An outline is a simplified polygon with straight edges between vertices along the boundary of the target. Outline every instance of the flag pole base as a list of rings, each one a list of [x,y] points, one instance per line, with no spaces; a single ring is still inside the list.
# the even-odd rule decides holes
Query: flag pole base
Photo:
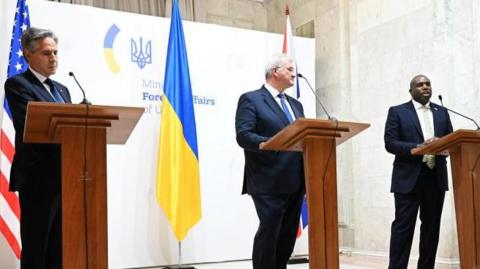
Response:
[[[287,263],[288,264],[300,264],[309,263],[309,262],[308,258],[304,257],[291,257]]]
[[[192,266],[175,265],[174,265],[170,265],[170,266],[163,267],[163,269],[198,269]]]

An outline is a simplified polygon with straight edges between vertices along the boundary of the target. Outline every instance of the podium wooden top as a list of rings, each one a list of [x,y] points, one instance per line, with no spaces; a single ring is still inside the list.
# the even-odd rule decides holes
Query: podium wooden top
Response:
[[[109,106],[91,105],[88,106],[88,119],[86,122],[87,106],[84,104],[65,104],[46,102],[28,102],[25,124],[24,135],[24,143],[61,143],[61,138],[59,134],[59,130],[66,127],[83,128],[86,126],[89,128],[106,128],[107,132],[107,144],[124,144],[127,140],[140,118],[144,112],[144,108],[132,107]]]
[[[411,153],[415,155],[434,154],[444,154],[448,152],[451,148],[461,143],[480,143],[480,131],[476,130],[459,129],[459,130],[453,132],[427,145],[411,149]]]
[[[306,119],[302,118],[295,121],[282,130],[270,139],[263,145],[262,149],[267,150],[294,151],[303,151],[303,140],[308,139],[336,139],[336,145],[340,144],[369,127],[371,124],[350,122],[326,120],[314,119]]]

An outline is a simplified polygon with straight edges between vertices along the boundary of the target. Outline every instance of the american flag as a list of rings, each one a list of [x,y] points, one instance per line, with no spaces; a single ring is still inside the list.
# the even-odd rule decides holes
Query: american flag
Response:
[[[20,210],[19,201],[17,193],[9,192],[9,181],[11,165],[15,151],[14,144],[15,131],[13,127],[12,116],[6,99],[4,99],[4,108],[2,114],[2,119],[0,141],[0,149],[1,153],[0,160],[0,231],[18,259],[21,254],[20,237]],[[30,27],[30,19],[26,0],[18,0],[16,9],[11,44],[11,48],[9,56],[8,73],[8,77],[24,72],[28,66],[23,56],[20,39],[23,31]]]

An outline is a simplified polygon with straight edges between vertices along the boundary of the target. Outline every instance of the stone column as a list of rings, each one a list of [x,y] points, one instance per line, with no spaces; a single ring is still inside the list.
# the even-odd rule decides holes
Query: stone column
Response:
[[[351,66],[350,19],[350,8],[348,0],[327,0],[325,1],[316,1],[315,18],[316,56],[316,90],[328,112],[340,120],[356,121],[355,117],[352,117],[351,94]],[[355,159],[353,153],[354,147],[350,141],[338,148],[337,155],[337,174],[339,217],[339,235],[341,248],[353,248],[354,230],[353,207],[353,169],[355,165]],[[325,113],[317,103],[317,117],[326,118]]]

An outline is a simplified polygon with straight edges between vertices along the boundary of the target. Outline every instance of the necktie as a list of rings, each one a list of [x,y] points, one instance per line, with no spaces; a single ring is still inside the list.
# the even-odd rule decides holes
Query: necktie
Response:
[[[51,94],[53,97],[55,101],[55,102],[60,103],[65,103],[64,99],[62,97],[54,85],[51,79],[47,78],[44,83],[48,85],[49,85]]]
[[[421,109],[423,118],[424,126],[423,134],[425,139],[428,139],[434,136],[434,133],[432,125],[432,121],[430,120],[429,113],[431,113],[430,109],[426,106],[422,106]],[[432,169],[435,167],[435,155],[434,155],[426,154],[428,155],[424,155],[424,160],[429,168]]]
[[[283,94],[279,94],[278,97],[280,98],[280,102],[282,107],[282,109],[285,114],[287,118],[289,123],[293,122],[293,118],[288,109],[285,99],[285,95]]]

